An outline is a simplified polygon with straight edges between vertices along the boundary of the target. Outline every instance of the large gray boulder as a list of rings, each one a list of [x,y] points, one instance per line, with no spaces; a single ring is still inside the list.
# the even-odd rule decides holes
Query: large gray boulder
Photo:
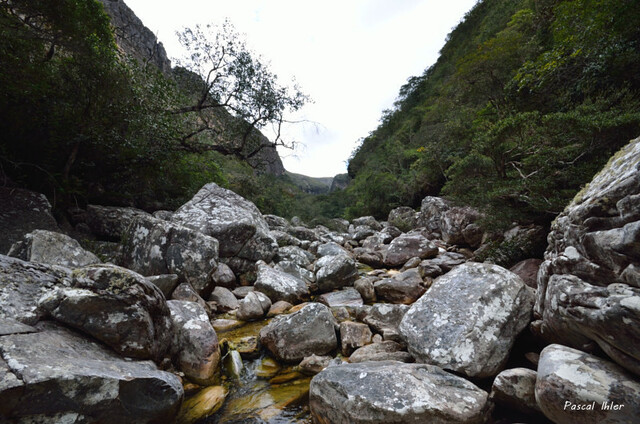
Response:
[[[167,302],[169,308],[172,325],[172,336],[171,353],[177,367],[191,380],[200,384],[211,384],[220,362],[220,350],[217,335],[211,324],[206,311],[198,304],[194,302],[175,300],[171,300]]]
[[[329,308],[319,303],[312,303],[289,315],[282,315],[275,318],[260,331],[260,343],[264,346],[279,360],[286,362],[300,362],[303,358],[313,354],[324,355],[336,349],[338,344],[335,328],[335,320]]]
[[[619,151],[609,162],[573,200],[553,223],[548,237],[549,245],[538,275],[537,299],[534,311],[540,322],[535,323],[547,340],[586,350],[596,344],[616,362],[636,374],[640,374],[640,247],[640,137]]]
[[[542,412],[556,424],[572,424],[578,422],[586,424],[617,423],[634,423],[640,416],[640,383],[636,377],[616,364],[572,348],[555,344],[548,346],[541,352],[535,388],[535,397]]]
[[[73,268],[82,267],[88,265],[101,263],[100,259],[92,253],[83,249],[76,240],[62,233],[43,230],[37,230],[25,235],[21,241],[15,243],[11,248],[7,256],[15,257],[27,261],[68,267]]]
[[[377,423],[483,423],[487,417],[489,409],[488,394],[463,378],[450,374],[435,366],[420,364],[406,364],[394,361],[383,361],[341,365],[326,368],[312,379],[310,387],[310,409],[315,422],[324,423],[348,423],[352,424]]]
[[[120,241],[135,218],[140,217],[152,218],[152,215],[142,210],[129,207],[121,207],[94,205],[88,205],[84,219],[92,233],[101,238],[116,241]]]
[[[124,240],[123,265],[145,276],[164,274],[177,274],[181,282],[189,282],[203,298],[208,298],[213,288],[212,274],[217,268],[218,250],[219,244],[216,239],[186,227],[152,217],[138,216],[128,228]]]
[[[49,324],[39,326],[39,333],[19,334],[0,337],[0,422],[48,423],[59,422],[141,423],[170,422],[175,415],[183,399],[183,390],[179,379],[173,374],[159,370],[151,361],[136,361],[126,360],[102,345],[91,341],[69,330]]]
[[[403,265],[410,259],[416,257],[423,259],[427,259],[436,257],[438,253],[438,248],[429,240],[420,233],[408,233],[395,238],[390,244],[384,256],[384,264],[389,267],[398,267]]]
[[[413,268],[403,272],[390,278],[385,278],[374,283],[374,287],[377,298],[390,303],[412,304],[426,292],[423,281],[417,269]]]
[[[537,373],[533,370],[525,368],[513,368],[500,372],[493,382],[491,395],[496,403],[527,414],[532,414],[540,411],[535,398],[535,386],[537,378]]]
[[[352,284],[358,277],[358,271],[355,261],[350,257],[346,255],[331,255],[320,258],[315,265],[315,275],[317,291],[322,293],[348,286]]]
[[[408,346],[409,351],[418,361],[432,364],[474,377],[496,376],[506,362],[516,337],[529,323],[534,299],[533,291],[515,274],[496,265],[473,263],[466,263],[455,268],[447,274],[438,278],[429,290],[411,307],[402,320],[399,329]]]
[[[166,300],[160,289],[135,272],[113,265],[104,264],[85,267],[73,271],[72,288],[59,288],[42,296],[39,301],[39,307],[57,320],[90,335],[108,345],[122,355],[143,359],[161,360],[169,347],[171,332],[171,324]]]
[[[389,340],[370,344],[360,347],[353,352],[349,358],[349,362],[354,363],[373,361],[386,361],[390,360],[408,363],[414,362],[414,358],[407,352],[402,350],[402,346],[397,342]]]
[[[37,229],[53,231],[59,231],[57,224],[51,213],[51,206],[45,195],[22,189],[7,187],[0,187],[0,235],[0,254],[7,254],[13,244],[21,240],[23,236]]]
[[[275,269],[262,262],[257,263],[257,278],[254,284],[255,289],[262,292],[268,296],[272,302],[283,300],[293,304],[301,303],[309,298],[309,288],[304,281],[289,274]]]
[[[378,333],[383,334],[386,332],[398,333],[400,324],[406,313],[411,308],[407,305],[401,304],[389,304],[377,303],[368,308],[362,320]]]
[[[242,260],[238,261],[227,262],[237,274],[245,272],[253,268],[253,264],[260,259],[269,263],[277,252],[277,243],[271,235],[268,225],[259,210],[254,204],[231,191],[220,187],[214,183],[209,183],[204,186],[194,197],[175,212],[171,222],[191,228],[204,234],[216,238],[220,243],[220,256],[225,258],[234,257]]]
[[[36,324],[46,313],[37,307],[38,299],[58,287],[71,287],[71,269],[57,266],[27,262],[0,254],[0,318],[11,318],[28,325]]]

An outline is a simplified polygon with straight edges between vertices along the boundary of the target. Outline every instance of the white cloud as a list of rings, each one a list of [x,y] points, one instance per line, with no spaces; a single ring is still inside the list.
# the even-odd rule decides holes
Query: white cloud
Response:
[[[281,152],[285,166],[289,171],[320,177],[346,172],[346,161],[359,140],[375,128],[383,110],[391,107],[400,87],[411,76],[421,74],[423,70],[435,62],[447,35],[477,0],[450,0],[446,2],[430,0],[327,0],[320,2],[293,0],[244,0],[240,1],[184,0],[177,2],[159,2],[155,0],[124,0],[149,28],[156,33],[171,56],[180,56],[180,48],[174,31],[197,24],[215,23],[229,18],[239,32],[246,34],[248,43],[257,53],[270,62],[273,70],[284,83],[295,77],[301,88],[315,100],[301,111],[296,117],[316,122],[321,125],[302,124],[290,129],[288,135],[305,144],[305,148],[296,150],[294,158],[286,149]]]

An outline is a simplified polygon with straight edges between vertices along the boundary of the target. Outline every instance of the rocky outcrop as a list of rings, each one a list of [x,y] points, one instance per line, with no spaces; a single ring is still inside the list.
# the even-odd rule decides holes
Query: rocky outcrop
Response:
[[[152,362],[125,360],[110,350],[73,332],[54,325],[39,326],[39,333],[19,334],[0,337],[0,422],[56,422],[147,423],[172,421],[182,401],[183,391],[180,381],[175,375],[158,370]]]
[[[269,263],[275,255],[278,247],[275,240],[271,237],[268,225],[255,205],[240,196],[213,183],[209,183],[202,188],[191,200],[179,208],[174,214],[171,222],[185,226],[218,240],[220,244],[220,250],[219,254],[221,258],[236,258],[240,260],[226,262],[236,274],[242,273],[253,269],[256,261],[261,260]]]
[[[310,409],[315,421],[321,423],[427,423],[431,422],[446,423],[483,423],[488,413],[488,394],[471,383],[461,378],[448,373],[435,366],[420,364],[405,364],[393,361],[385,361],[342,365],[327,368],[312,379],[310,390]]]
[[[92,253],[83,249],[77,241],[66,235],[56,232],[44,230],[36,230],[31,233],[25,235],[23,239],[13,245],[8,254],[10,256],[18,258],[27,261],[68,267],[72,268],[81,267],[92,264],[101,263],[100,259]]]
[[[39,301],[39,307],[60,322],[80,330],[105,343],[122,355],[143,359],[161,360],[169,347],[171,332],[168,308],[164,296],[159,289],[140,275],[129,270],[112,265],[96,265],[74,270],[71,288],[58,288],[44,295]]]
[[[459,266],[436,280],[427,293],[413,304],[402,320],[399,329],[408,346],[409,351],[418,361],[436,365],[474,377],[486,377],[496,375],[504,365],[517,335],[529,324],[534,298],[533,292],[518,276],[499,266],[487,264],[468,263]]]
[[[578,422],[586,424],[617,423],[632,423],[640,416],[640,385],[636,377],[617,365],[580,351],[561,345],[554,344],[546,347],[541,353],[535,389],[535,394],[539,407],[546,416],[554,422],[560,424],[570,424]]]
[[[46,197],[42,194],[37,193],[22,189],[6,187],[0,187],[0,235],[0,254],[6,254],[13,244],[21,240],[23,236],[37,229],[53,231],[59,231],[57,224],[51,213],[51,206]]]
[[[640,221],[640,139],[636,139],[615,155],[606,166],[573,200],[554,222],[548,238],[549,244],[538,277],[538,287],[535,314],[542,321],[535,323],[547,340],[587,350],[595,343],[616,362],[640,376],[640,333],[637,329],[640,322]]]

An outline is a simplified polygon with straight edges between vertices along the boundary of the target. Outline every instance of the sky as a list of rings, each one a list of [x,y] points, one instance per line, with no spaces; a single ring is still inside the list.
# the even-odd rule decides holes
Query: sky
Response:
[[[305,123],[290,125],[285,131],[285,140],[293,140],[300,144],[295,150],[278,148],[285,167],[289,171],[315,177],[327,177],[346,172],[348,158],[361,140],[378,126],[383,110],[391,108],[401,86],[412,76],[419,75],[436,61],[447,36],[475,4],[476,0],[258,0],[191,0],[169,1],[147,0],[123,0],[164,45],[170,58],[179,58],[183,53],[175,32],[199,24],[219,24],[228,18],[239,33],[245,34],[248,46],[269,65],[282,84],[290,84],[293,79],[313,101],[289,118]]]

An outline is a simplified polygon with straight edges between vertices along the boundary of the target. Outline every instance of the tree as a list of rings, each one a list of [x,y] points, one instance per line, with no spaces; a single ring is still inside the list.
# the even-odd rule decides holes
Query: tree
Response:
[[[183,68],[177,72],[179,84],[191,93],[191,104],[174,109],[174,113],[190,115],[192,126],[180,139],[181,148],[195,152],[213,150],[229,155],[234,155],[245,160],[254,156],[263,148],[279,146],[293,147],[293,142],[282,139],[282,125],[287,123],[286,115],[300,109],[309,99],[295,84],[291,87],[280,85],[276,76],[261,59],[252,53],[230,22],[226,21],[221,26],[209,25],[186,28],[178,34],[179,40],[188,53],[177,62]],[[274,139],[269,142],[258,136],[256,130],[261,130],[268,125],[273,125]]]

